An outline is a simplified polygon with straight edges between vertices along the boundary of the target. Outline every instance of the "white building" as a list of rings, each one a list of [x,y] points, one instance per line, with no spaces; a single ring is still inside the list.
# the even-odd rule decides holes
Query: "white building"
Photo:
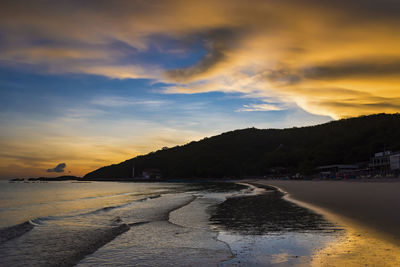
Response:
[[[396,152],[387,151],[383,152],[375,153],[375,156],[371,159],[371,163],[370,166],[373,170],[378,171],[379,171],[386,174],[392,171],[399,171],[400,169],[400,152]]]
[[[398,152],[396,153],[392,153],[394,154],[390,155],[390,169],[393,170],[400,170],[400,153]]]

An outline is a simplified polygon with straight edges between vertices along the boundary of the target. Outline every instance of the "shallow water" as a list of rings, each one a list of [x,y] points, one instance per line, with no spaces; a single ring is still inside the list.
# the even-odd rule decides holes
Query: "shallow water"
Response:
[[[0,266],[74,266],[164,266],[239,266],[300,265],[308,261],[313,252],[335,237],[336,227],[324,220],[321,216],[283,200],[280,193],[270,188],[261,188],[250,185],[239,185],[231,183],[122,183],[100,182],[85,183],[54,182],[50,183],[26,183],[2,184],[0,218],[4,227],[0,230]]]
[[[81,183],[71,182],[25,183],[9,183],[5,181],[0,181],[0,227],[5,227],[10,226],[30,220],[50,216],[58,216],[82,214],[92,212],[103,208],[123,205],[144,198],[155,195],[173,191],[179,191],[183,186],[178,184],[134,183],[120,183],[114,182],[110,183],[102,182]]]
[[[309,231],[318,232],[330,232],[338,230],[335,225],[325,220],[322,215],[317,214],[305,208],[301,207],[283,199],[284,194],[271,187],[266,187],[266,191],[260,194],[252,196],[232,197],[228,199],[224,202],[216,206],[209,208],[212,215],[210,219],[213,223],[223,230],[240,234],[263,235],[266,233],[289,232],[305,232]]]
[[[226,194],[230,191],[235,193],[243,187],[233,184],[224,184],[221,188],[220,184],[158,183],[105,183],[98,182],[88,183],[55,182],[51,183],[23,183],[3,184],[0,217],[4,227],[0,229],[0,266],[22,266],[28,264],[32,266],[73,266],[95,251],[96,257],[82,261],[81,265],[91,265],[99,262],[103,265],[114,265],[118,260],[122,265],[135,262],[141,265],[165,265],[152,257],[145,257],[157,247],[160,254],[176,255],[173,243],[170,242],[171,236],[178,226],[168,221],[171,212],[190,203],[202,194]],[[213,253],[212,259],[219,253],[230,255],[230,251],[223,243],[216,240],[209,230],[200,232],[189,231],[182,228],[177,244],[182,244],[185,235],[192,244],[187,244],[189,254],[193,258],[193,251],[198,250],[198,243],[193,242],[194,236],[201,237],[206,248],[215,243],[216,251],[208,250]],[[134,244],[140,244],[140,253],[135,253],[136,259],[126,256],[126,243],[129,243],[129,248],[137,250]],[[206,258],[204,252],[200,258]],[[107,251],[112,251],[111,258]],[[149,243],[144,247],[144,241]]]
[[[309,232],[309,233],[304,232],[300,233],[296,232],[284,232],[277,234],[253,235],[240,235],[227,232],[220,232],[218,239],[229,244],[235,257],[232,259],[222,262],[219,266],[309,266],[312,261],[312,256],[318,248],[323,247],[328,243],[333,241],[337,237],[330,234],[325,234]]]
[[[282,199],[283,194],[272,187],[265,187],[265,192],[254,196],[233,197],[218,205],[209,208],[212,215],[210,219],[219,231],[218,239],[229,245],[235,257],[220,264],[220,266],[308,266],[312,261],[312,255],[319,249],[339,238],[342,231],[338,226],[327,221],[320,215]]]

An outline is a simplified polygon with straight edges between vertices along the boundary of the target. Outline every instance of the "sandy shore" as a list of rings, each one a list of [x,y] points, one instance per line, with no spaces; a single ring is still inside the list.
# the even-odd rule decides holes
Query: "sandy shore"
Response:
[[[289,193],[292,198],[308,203],[312,204],[361,223],[392,236],[400,241],[400,182],[356,182],[334,181],[282,181],[270,180],[268,181],[256,181],[259,183],[276,186]]]
[[[356,182],[334,181],[293,181],[259,180],[255,183],[275,186],[287,193],[287,200],[311,209],[323,215],[329,220],[337,224],[345,230],[340,239],[315,252],[311,266],[400,266],[400,182]]]
[[[257,182],[276,186],[289,193],[292,198],[308,203],[312,204],[348,218],[387,234],[398,240],[400,245],[400,182],[356,182],[334,181],[282,181],[271,180],[267,181],[257,181]]]

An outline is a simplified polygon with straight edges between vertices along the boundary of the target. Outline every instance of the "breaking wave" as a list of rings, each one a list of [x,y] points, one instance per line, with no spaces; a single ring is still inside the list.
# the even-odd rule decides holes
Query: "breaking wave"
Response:
[[[33,222],[29,221],[25,221],[25,222],[13,226],[0,229],[0,244],[9,240],[20,236],[33,229],[35,225]]]

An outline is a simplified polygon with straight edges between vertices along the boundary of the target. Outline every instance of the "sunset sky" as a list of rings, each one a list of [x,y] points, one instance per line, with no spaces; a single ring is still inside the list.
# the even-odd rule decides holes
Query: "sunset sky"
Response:
[[[43,176],[54,176],[62,174],[82,175],[99,167],[131,158],[166,146],[170,147],[239,128],[279,128],[317,124],[345,117],[384,112],[400,112],[400,0],[306,0],[220,1],[216,0],[108,1],[35,1],[1,0],[0,8],[0,178]],[[64,172],[47,172],[59,168],[61,163],[65,163]]]

